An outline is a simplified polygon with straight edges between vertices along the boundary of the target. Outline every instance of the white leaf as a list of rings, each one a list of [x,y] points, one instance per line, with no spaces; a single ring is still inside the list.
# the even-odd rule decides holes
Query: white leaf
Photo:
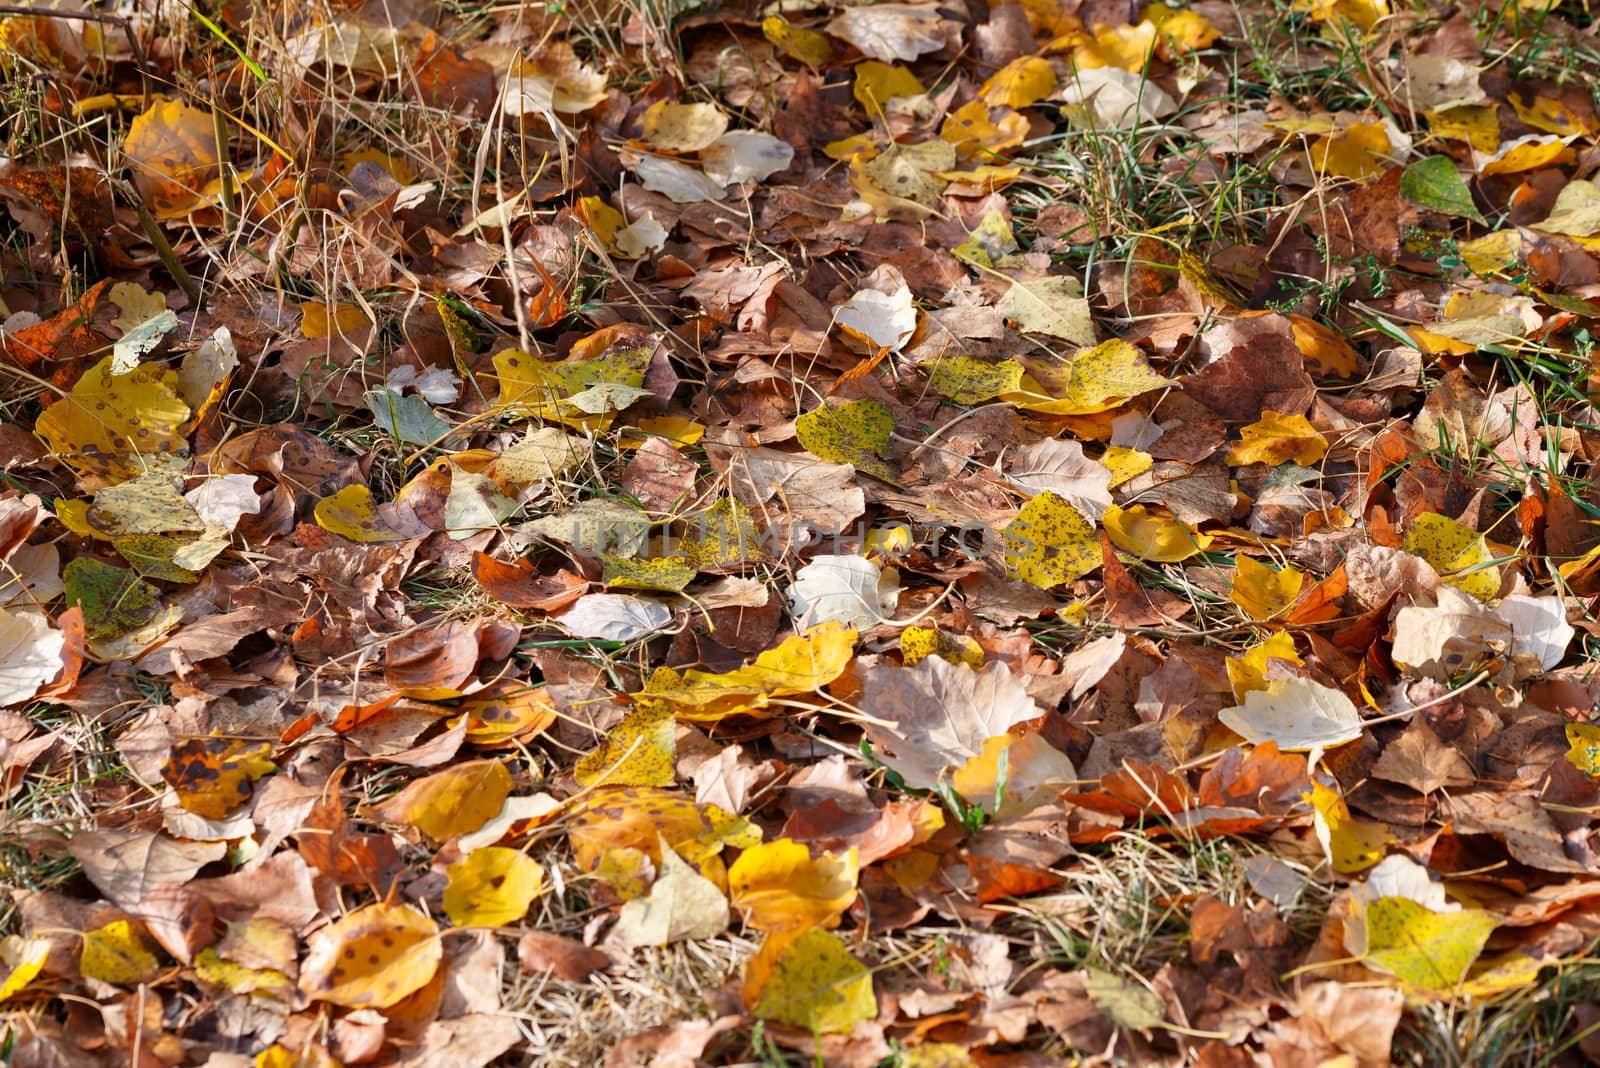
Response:
[[[240,363],[228,326],[219,326],[199,347],[185,354],[178,373],[179,393],[191,408],[198,411],[210,396],[215,386],[222,382]]]
[[[788,592],[789,607],[801,630],[829,621],[841,621],[859,629],[869,628],[892,616],[898,600],[898,574],[893,568],[883,571],[877,563],[857,555],[820,555],[797,571],[794,584]]]
[[[947,771],[952,772],[980,754],[985,740],[1006,733],[1012,726],[1038,717],[1042,712],[1004,662],[993,662],[978,672],[966,663],[956,664],[932,655],[910,668],[879,667],[865,676],[861,701],[865,713],[895,725],[889,728],[870,722],[864,727],[878,758],[901,775],[910,788],[933,788]]]
[[[1223,724],[1253,744],[1276,742],[1280,750],[1288,752],[1330,748],[1355,740],[1362,735],[1361,719],[1355,706],[1342,692],[1303,678],[1281,678],[1270,681],[1266,690],[1255,690],[1246,694],[1244,704],[1221,710],[1217,716]]]
[[[653,156],[624,153],[622,157],[624,162],[635,174],[645,189],[662,194],[677,203],[715,202],[724,198],[724,187],[699,170],[677,161]]]
[[[1566,621],[1566,606],[1558,596],[1536,598],[1523,593],[1505,597],[1495,610],[1495,615],[1511,627],[1514,634],[1511,651],[1514,655],[1521,654],[1536,657],[1542,669],[1550,670],[1560,663],[1576,632]]]
[[[195,488],[185,493],[185,498],[208,527],[217,527],[228,532],[233,531],[244,514],[258,514],[261,506],[261,498],[254,488],[256,476],[249,474],[230,474],[207,477]]]
[[[567,611],[556,618],[568,631],[577,637],[616,641],[629,641],[657,632],[670,621],[672,614],[670,609],[660,602],[630,595],[597,593],[583,596]]]
[[[742,130],[725,133],[698,154],[706,175],[725,186],[750,181],[761,181],[789,167],[794,159],[793,146],[769,133]]]
[[[446,531],[452,540],[464,540],[483,530],[497,528],[501,522],[519,507],[518,503],[502,494],[497,483],[482,474],[467,471],[451,462],[451,481],[444,514]]]
[[[836,313],[836,322],[866,337],[877,346],[897,351],[916,329],[917,315],[910,290],[902,283],[893,294],[886,294],[875,289],[864,289],[854,294]]]
[[[1064,83],[1059,96],[1066,104],[1084,107],[1093,122],[1087,124],[1075,117],[1073,125],[1097,125],[1104,128],[1128,130],[1159,120],[1177,110],[1177,102],[1156,84],[1139,75],[1114,67],[1079,69],[1072,79]]]
[[[945,43],[945,35],[936,8],[899,4],[875,4],[848,9],[827,24],[827,32],[852,44],[867,56],[888,63],[914,60],[924,54],[939,50]]]
[[[165,334],[176,328],[179,324],[175,313],[169,309],[159,312],[128,331],[114,344],[111,374],[118,375],[129,373],[137,367],[143,356],[159,345]]]
[[[0,707],[10,707],[32,698],[41,686],[55,678],[63,668],[64,662],[61,654],[65,644],[64,636],[52,627],[42,613],[30,611],[0,611]]]
[[[615,233],[614,238],[618,254],[627,259],[638,259],[651,252],[660,251],[664,246],[668,233],[667,229],[660,224],[651,212],[645,212],[641,217]]]
[[[1415,674],[1445,680],[1496,651],[1508,649],[1514,638],[1513,627],[1469,595],[1451,586],[1442,585],[1437,589],[1437,606],[1405,606],[1396,614],[1394,624],[1395,636],[1390,657],[1399,666]]]
[[[1050,491],[1066,499],[1088,519],[1098,521],[1113,502],[1109,490],[1111,474],[1104,465],[1085,456],[1081,442],[1047,438],[1019,450],[1005,471],[1005,477],[1014,485],[1031,493]]]

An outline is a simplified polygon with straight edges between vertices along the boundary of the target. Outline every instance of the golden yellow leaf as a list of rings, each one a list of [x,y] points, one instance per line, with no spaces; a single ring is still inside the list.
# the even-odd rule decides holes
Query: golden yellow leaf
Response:
[[[669,790],[647,787],[600,787],[573,804],[567,824],[568,836],[576,864],[585,871],[594,870],[609,852],[621,849],[638,849],[660,864],[659,839],[665,842],[721,888],[727,885],[726,871],[718,855],[724,847],[747,848],[761,842],[761,830],[744,818],[712,805],[700,805]]]
[[[1342,379],[1357,376],[1361,371],[1360,360],[1353,347],[1343,336],[1326,325],[1301,315],[1289,314],[1289,318],[1295,342],[1302,354],[1307,372],[1319,379]]]
[[[1497,106],[1491,105],[1461,105],[1450,108],[1431,110],[1425,113],[1432,133],[1441,139],[1465,142],[1480,153],[1494,153],[1502,140]]]
[[[1050,589],[1086,575],[1102,564],[1103,554],[1093,525],[1064,498],[1050,491],[1045,491],[1031,498],[1002,533],[1005,565],[1012,576],[1044,589]]]
[[[1529,137],[1502,144],[1493,157],[1479,168],[1479,173],[1484,176],[1525,172],[1549,166],[1572,153],[1565,139],[1557,137]]]
[[[1265,409],[1257,422],[1241,428],[1241,441],[1227,452],[1226,462],[1231,465],[1262,463],[1274,466],[1293,460],[1297,465],[1306,466],[1315,463],[1327,453],[1328,443],[1303,415],[1281,413]]]
[[[501,926],[517,922],[525,916],[530,905],[543,888],[544,874],[542,868],[521,850],[488,846],[473,850],[467,857],[447,868],[448,882],[443,892],[443,909],[456,926]]]
[[[1314,779],[1311,792],[1304,796],[1313,805],[1315,830],[1334,870],[1342,874],[1353,874],[1371,867],[1383,858],[1387,846],[1393,839],[1392,833],[1383,824],[1353,818],[1344,799],[1337,790]]]
[[[397,795],[372,808],[375,818],[416,827],[435,842],[476,831],[499,812],[512,787],[511,775],[502,760],[486,759],[461,763],[411,782]]]
[[[967,157],[979,152],[997,154],[1019,146],[1026,140],[1030,127],[1026,118],[1010,108],[992,108],[982,100],[973,100],[948,114],[941,127],[940,139],[953,145],[960,156]]]
[[[344,337],[371,326],[367,313],[359,306],[352,304],[330,304],[318,302],[305,302],[300,305],[302,334],[309,339],[331,336]]]
[[[1508,228],[1475,239],[1459,242],[1457,248],[1463,262],[1472,273],[1481,277],[1512,271],[1520,266],[1522,241],[1520,231],[1514,228]]]
[[[1141,19],[1155,24],[1164,56],[1182,55],[1208,47],[1220,37],[1220,31],[1204,16],[1192,10],[1172,8],[1162,3],[1152,3],[1141,12]]]
[[[9,935],[0,940],[0,961],[10,970],[0,986],[0,1005],[4,1003],[28,986],[39,974],[50,953],[50,942],[43,938],[26,938],[16,935]]]
[[[966,663],[975,668],[982,668],[984,661],[984,651],[975,639],[962,635],[949,634],[938,629],[912,626],[904,629],[901,634],[900,645],[905,666],[912,666],[931,655],[938,655],[953,663]]]
[[[1154,464],[1153,456],[1145,452],[1120,446],[1109,446],[1100,460],[1112,475],[1107,488],[1114,488],[1149,470]]]
[[[1501,584],[1500,572],[1484,536],[1442,515],[1424,512],[1413,519],[1402,546],[1405,551],[1421,557],[1437,570],[1445,582],[1483,601],[1497,597]]]
[[[1303,586],[1305,575],[1292,567],[1276,570],[1247,556],[1238,556],[1236,560],[1236,573],[1229,597],[1251,619],[1259,621],[1272,618],[1293,604]]]
[[[1339,133],[1318,138],[1311,146],[1310,151],[1313,166],[1318,173],[1362,181],[1373,178],[1383,173],[1391,164],[1387,158],[1394,148],[1383,123],[1354,123]]]
[[[126,374],[113,374],[114,353],[82,375],[66,396],[45,408],[36,421],[35,432],[50,446],[55,457],[81,474],[97,478],[101,484],[123,481],[158,465],[164,455],[182,452],[187,446],[180,429],[192,414],[178,394],[178,374],[157,363],[142,363]]]
[[[382,1009],[393,1005],[431,981],[444,955],[437,924],[413,908],[379,902],[359,909],[310,935],[308,952],[301,966],[299,989],[306,997],[346,1007]]]
[[[552,699],[544,687],[520,689],[487,697],[473,697],[463,700],[457,707],[457,712],[467,718],[466,737],[476,746],[488,748],[510,744],[513,739],[532,736],[550,727],[557,720],[557,713]]]
[[[1565,727],[1565,734],[1569,747],[1566,758],[1570,764],[1592,779],[1600,779],[1600,726],[1584,723],[1568,723]]]
[[[385,524],[378,514],[377,505],[369,488],[362,483],[354,483],[318,501],[312,512],[318,525],[329,532],[359,543],[370,543],[402,540],[403,536]]]
[[[1534,129],[1562,137],[1588,135],[1591,131],[1580,114],[1561,100],[1546,96],[1535,96],[1531,103],[1526,101],[1520,93],[1512,91],[1507,99],[1524,124]]]
[[[134,183],[157,218],[178,218],[200,202],[199,193],[213,175],[218,162],[218,148],[212,112],[194,107],[181,100],[157,101],[146,112],[134,117],[122,149],[134,169]]]
[[[891,98],[921,95],[926,91],[913,73],[905,66],[888,64],[875,60],[865,60],[854,67],[853,96],[871,115],[881,114]]]
[[[1371,31],[1380,20],[1391,13],[1388,0],[1296,0],[1295,9],[1307,13],[1315,20],[1330,24],[1330,29],[1324,32],[1334,33],[1341,24],[1349,23],[1365,32]]]
[[[1294,637],[1287,631],[1277,631],[1265,640],[1251,647],[1237,657],[1229,657],[1226,662],[1227,673],[1236,700],[1242,701],[1248,692],[1267,689],[1268,683],[1265,677],[1269,661],[1275,659],[1297,664],[1304,663],[1296,651]]]
[[[824,35],[812,30],[797,26],[780,15],[771,15],[762,21],[763,34],[769,42],[780,48],[793,59],[814,67],[823,67],[832,58],[833,50],[830,40]]]
[[[1157,27],[1149,21],[1143,21],[1135,25],[1104,27],[1091,37],[1085,35],[1082,41],[1073,51],[1072,62],[1078,69],[1085,70],[1106,67],[1115,67],[1134,73],[1143,71],[1155,46]]]
[[[857,631],[837,621],[830,621],[788,638],[778,646],[759,654],[753,663],[721,674],[691,669],[681,674],[669,668],[657,668],[642,690],[645,696],[661,699],[671,705],[679,718],[691,721],[714,721],[736,713],[763,714],[768,698],[814,692],[840,676],[852,660]]]
[[[853,845],[842,858],[826,852],[814,858],[806,845],[786,838],[747,848],[728,869],[729,901],[743,912],[748,925],[767,931],[798,931],[820,926],[832,927],[855,898],[859,867],[857,851]]]
[[[870,970],[851,955],[842,941],[829,931],[816,929],[794,935],[770,933],[760,952],[746,964],[743,986],[744,1003],[755,1018],[788,1024],[810,1034],[848,1033],[856,1023],[874,1019],[879,1013]]]
[[[1211,535],[1197,531],[1173,518],[1151,512],[1143,505],[1133,505],[1126,508],[1112,506],[1101,516],[1101,523],[1114,546],[1143,560],[1166,563],[1179,562],[1205,551],[1214,540]]]
[[[1049,61],[1037,56],[1024,56],[1011,61],[989,78],[979,90],[981,100],[990,106],[1018,109],[1028,107],[1049,96],[1058,85],[1058,78]]]

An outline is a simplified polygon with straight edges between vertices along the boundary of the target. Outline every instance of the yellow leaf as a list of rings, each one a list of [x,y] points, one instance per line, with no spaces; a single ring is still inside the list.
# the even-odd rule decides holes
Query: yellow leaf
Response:
[[[577,355],[558,362],[548,362],[516,349],[502,350],[492,358],[499,385],[498,405],[511,410],[556,421],[584,429],[606,429],[615,418],[615,411],[590,412],[572,399],[597,387],[607,385],[641,389],[651,359],[652,347],[647,344],[630,344],[624,340],[594,355]]]
[[[188,739],[174,745],[161,770],[162,779],[174,790],[181,808],[211,820],[224,819],[252,797],[254,782],[277,769],[269,758],[272,747],[268,742],[252,743],[239,738],[205,737]]]
[[[1516,228],[1508,228],[1482,237],[1460,242],[1457,247],[1463,262],[1472,273],[1481,277],[1513,271],[1521,264],[1521,234]]]
[[[645,685],[643,694],[672,704],[679,718],[691,721],[713,721],[735,714],[758,714],[767,707],[767,698],[814,692],[842,675],[852,658],[857,632],[837,621],[830,621],[788,638],[778,646],[759,654],[753,663],[723,674],[690,669],[681,675],[665,666],[656,670]]]
[[[989,106],[1019,109],[1028,107],[1049,96],[1058,86],[1058,78],[1049,61],[1037,56],[1024,56],[1013,60],[990,77],[980,89],[980,98]]]
[[[989,269],[1014,264],[1019,247],[1011,228],[1004,215],[997,211],[988,211],[965,241],[951,250],[956,259],[968,264]]]
[[[1107,488],[1114,488],[1149,470],[1155,462],[1150,454],[1134,449],[1118,446],[1109,446],[1102,457],[1102,463],[1112,475]]]
[[[442,946],[436,922],[406,906],[376,903],[359,909],[310,935],[308,952],[301,966],[298,989],[308,998],[346,1007],[382,1009],[391,1006],[431,982],[442,958]]]
[[[1500,572],[1484,536],[1442,515],[1435,513],[1423,513],[1414,518],[1403,542],[1403,550],[1427,560],[1446,582],[1484,602],[1497,597],[1501,584]]]
[[[258,1054],[254,1063],[254,1068],[343,1068],[340,1062],[319,1045],[309,1044],[298,1050],[290,1050],[276,1043]]]
[[[731,903],[744,912],[747,924],[765,931],[795,931],[820,926],[832,927],[855,898],[859,866],[857,850],[853,845],[841,859],[828,852],[814,858],[806,845],[784,838],[746,849],[729,868],[727,875]]]
[[[1537,984],[1543,969],[1554,963],[1550,957],[1534,956],[1512,950],[1497,957],[1476,962],[1459,989],[1464,996],[1476,998],[1490,998],[1511,990],[1522,989]]]
[[[457,707],[457,712],[467,718],[466,737],[476,746],[487,748],[510,744],[513,739],[532,736],[545,730],[555,722],[557,715],[553,700],[544,687],[521,689],[488,697],[474,697],[463,700]]]
[[[620,786],[671,786],[675,780],[675,722],[671,706],[662,701],[646,699],[634,705],[619,724],[611,730],[602,744],[579,761],[573,770],[574,777],[581,786],[615,785]]]
[[[908,97],[920,95],[927,92],[913,73],[904,66],[887,64],[876,60],[865,60],[854,67],[853,95],[871,116],[881,114],[890,100],[897,97]]]
[[[1572,152],[1564,139],[1555,137],[1540,138],[1531,136],[1502,144],[1492,158],[1480,166],[1479,173],[1484,176],[1525,172],[1549,166]]]
[[[123,150],[134,170],[134,183],[156,217],[161,219],[181,217],[200,201],[199,193],[212,176],[218,162],[218,149],[212,112],[194,107],[180,99],[155,103],[131,122]]]
[[[1362,181],[1376,177],[1388,169],[1390,163],[1386,157],[1393,151],[1393,146],[1383,123],[1354,123],[1340,133],[1319,138],[1312,145],[1310,151],[1313,166],[1318,173]]]
[[[870,970],[851,955],[843,942],[829,931],[815,929],[793,936],[770,934],[759,953],[746,965],[743,992],[745,1005],[756,1018],[788,1024],[810,1034],[848,1033],[856,1023],[874,1019],[879,1013]]]
[[[703,102],[681,104],[660,100],[648,108],[639,118],[641,137],[654,147],[671,152],[697,152],[708,147],[726,132],[729,122],[729,116],[714,104]]]
[[[1024,372],[1021,365],[1011,360],[994,362],[971,356],[954,355],[941,357],[929,364],[922,365],[929,375],[931,386],[936,392],[957,404],[966,405],[979,404],[1020,388]]]
[[[832,44],[826,36],[818,32],[795,25],[780,15],[771,15],[762,21],[763,34],[770,43],[780,48],[793,59],[814,67],[824,67],[832,57]]]
[[[616,233],[627,225],[622,213],[597,196],[580,197],[579,208],[582,217],[590,230],[607,250],[614,255],[617,251],[616,240]]]
[[[499,812],[512,787],[511,775],[501,760],[487,759],[461,763],[409,783],[399,794],[372,808],[372,814],[382,820],[414,826],[436,842],[476,831]]]
[[[940,139],[953,145],[960,156],[965,157],[981,152],[996,154],[1021,145],[1027,138],[1030,128],[1027,118],[1009,108],[992,108],[982,100],[973,100],[947,115],[940,129]]]
[[[1150,22],[1156,26],[1164,56],[1181,55],[1208,47],[1220,37],[1220,31],[1204,16],[1192,10],[1175,9],[1161,3],[1147,5],[1141,15],[1142,20]]]
[[[1246,556],[1238,556],[1236,560],[1237,570],[1229,598],[1243,610],[1249,618],[1259,621],[1269,619],[1288,608],[1297,598],[1305,579],[1304,574],[1290,567],[1277,571]]]
[[[1274,466],[1292,461],[1304,467],[1315,463],[1326,454],[1328,447],[1326,440],[1303,415],[1292,415],[1264,409],[1261,420],[1241,428],[1241,442],[1229,450],[1225,461],[1231,465],[1262,463]]]
[[[938,655],[953,663],[966,663],[975,668],[981,668],[985,660],[982,648],[975,639],[962,635],[948,634],[935,628],[926,628],[911,626],[901,632],[900,645],[905,666],[912,666],[931,655]]]
[[[1170,517],[1149,512],[1144,505],[1133,505],[1126,508],[1112,506],[1101,516],[1101,523],[1114,546],[1143,560],[1166,563],[1179,562],[1205,551],[1214,540],[1212,536],[1198,531]]]
[[[663,416],[659,417],[642,417],[634,421],[637,433],[630,429],[623,431],[617,446],[626,449],[637,449],[650,437],[659,437],[676,446],[686,446],[696,444],[703,438],[706,428],[704,424],[680,416]]]
[[[1569,747],[1566,758],[1570,764],[1592,779],[1600,778],[1600,726],[1583,723],[1568,723],[1565,727],[1565,734]]]
[[[1227,658],[1226,664],[1227,672],[1236,700],[1242,701],[1248,692],[1268,689],[1268,683],[1265,677],[1269,661],[1275,659],[1301,665],[1304,661],[1297,655],[1293,635],[1286,631],[1277,631],[1264,641],[1248,649],[1239,656]]]
[[[130,986],[151,982],[160,972],[160,963],[128,920],[118,920],[85,934],[79,969],[84,976],[117,985]]]
[[[4,963],[10,970],[0,987],[0,1005],[4,1003],[28,986],[39,974],[49,955],[50,943],[44,938],[25,939],[16,935],[10,935],[0,940],[0,963]]]
[[[610,589],[638,589],[673,592],[680,592],[693,580],[697,571],[684,556],[643,559],[631,559],[608,555],[601,555],[602,572],[601,581]]]
[[[1324,33],[1337,32],[1331,28],[1348,22],[1366,33],[1371,31],[1381,19],[1391,14],[1388,0],[1296,0],[1295,10],[1309,13],[1314,20],[1330,24],[1330,29]]]
[[[187,441],[179,430],[192,413],[178,395],[178,374],[157,363],[141,364],[125,375],[112,374],[113,353],[81,376],[65,397],[47,406],[37,419],[34,430],[51,447],[54,457],[83,475],[95,476],[103,483],[119,482],[157,466],[163,455],[185,451]]]
[[[1483,154],[1495,152],[1502,140],[1497,107],[1493,105],[1460,105],[1450,108],[1430,110],[1426,114],[1432,134],[1442,139],[1464,142]]]
[[[1016,322],[1020,330],[1047,334],[1083,346],[1092,346],[1096,337],[1089,303],[1083,296],[1077,279],[1065,276],[1051,276],[1043,278],[1014,280],[995,307],[1009,320]],[[1099,350],[1091,349],[1077,358],[1088,362],[1090,355]]]
[[[1136,24],[1101,28],[1093,37],[1087,37],[1073,50],[1072,61],[1077,68],[1083,70],[1105,67],[1117,67],[1135,74],[1144,70],[1155,44],[1158,28],[1148,20]]]
[[[463,860],[447,867],[448,882],[443,892],[443,908],[452,923],[458,926],[502,926],[520,921],[542,889],[544,877],[542,867],[518,849],[489,846],[475,849]]]
[[[839,161],[852,161],[859,157],[861,161],[870,161],[878,155],[878,148],[869,134],[860,134],[827,143],[822,146],[822,153],[829,158]]]
[[[1354,818],[1340,792],[1313,779],[1312,791],[1305,796],[1313,805],[1315,829],[1334,870],[1342,874],[1353,874],[1371,867],[1380,860],[1393,836],[1384,825]]]
[[[1167,385],[1169,381],[1153,371],[1137,348],[1122,339],[1113,339],[1094,348],[1082,350],[1067,360],[1051,365],[1035,364],[1032,374],[1024,378],[1022,390],[1002,397],[1026,410],[1045,414],[1076,415],[1092,414],[1117,408],[1132,398]]]
[[[1407,897],[1379,897],[1366,905],[1367,950],[1362,962],[1369,967],[1397,977],[1407,988],[1442,993],[1452,993],[1464,979],[1499,921],[1490,911],[1468,909],[1440,914]]]
[[[384,523],[377,513],[377,506],[370,489],[363,484],[355,483],[317,502],[312,512],[319,526],[331,533],[359,543],[372,543],[402,540],[403,536]]]
[[[952,775],[951,784],[958,794],[993,817],[1001,818],[1050,800],[1076,779],[1076,772],[1069,758],[1035,733],[1016,735],[1007,733],[986,739],[979,754],[971,757]]]
[[[1340,334],[1321,323],[1301,315],[1289,314],[1289,318],[1295,342],[1303,355],[1306,371],[1319,379],[1340,379],[1353,377],[1361,373],[1361,362],[1350,343]]]
[[[278,970],[267,967],[247,967],[225,958],[210,946],[195,955],[195,977],[206,985],[236,994],[250,994],[260,990],[280,997],[292,990],[295,981]]]
[[[719,856],[723,847],[748,848],[760,842],[761,830],[745,819],[711,804],[701,805],[668,790],[646,787],[604,787],[595,789],[573,804],[567,824],[568,836],[578,868],[593,871],[610,851],[635,848],[648,855],[655,864],[660,864],[658,836],[686,860],[698,866],[702,874],[723,888],[727,886],[726,873]]]
[[[1559,99],[1543,96],[1536,96],[1532,103],[1525,102],[1521,94],[1514,91],[1509,94],[1509,102],[1523,123],[1532,128],[1563,137],[1586,135],[1590,132],[1581,115]]]
[[[1046,490],[1029,500],[1016,517],[1002,532],[1005,564],[1012,575],[1042,589],[1050,589],[1086,575],[1102,564],[1103,554],[1094,527],[1065,498]]]
[[[301,331],[306,338],[312,339],[330,336],[343,337],[364,329],[372,324],[363,308],[353,304],[329,304],[317,302],[304,302],[300,304],[301,314]]]

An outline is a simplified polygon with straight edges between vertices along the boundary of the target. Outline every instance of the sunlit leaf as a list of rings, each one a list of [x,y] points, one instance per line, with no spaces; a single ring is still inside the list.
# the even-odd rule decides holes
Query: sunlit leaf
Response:
[[[437,925],[421,913],[407,906],[376,903],[356,910],[309,936],[309,949],[300,969],[299,989],[307,998],[352,1008],[387,1008],[430,982],[444,955]]]

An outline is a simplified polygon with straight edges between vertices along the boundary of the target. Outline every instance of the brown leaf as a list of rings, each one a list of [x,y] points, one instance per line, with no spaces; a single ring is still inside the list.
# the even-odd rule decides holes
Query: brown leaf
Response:
[[[613,964],[608,955],[577,940],[541,931],[530,931],[523,934],[517,943],[517,956],[522,971],[531,974],[550,973],[569,982],[581,982],[594,972],[608,970]]]

